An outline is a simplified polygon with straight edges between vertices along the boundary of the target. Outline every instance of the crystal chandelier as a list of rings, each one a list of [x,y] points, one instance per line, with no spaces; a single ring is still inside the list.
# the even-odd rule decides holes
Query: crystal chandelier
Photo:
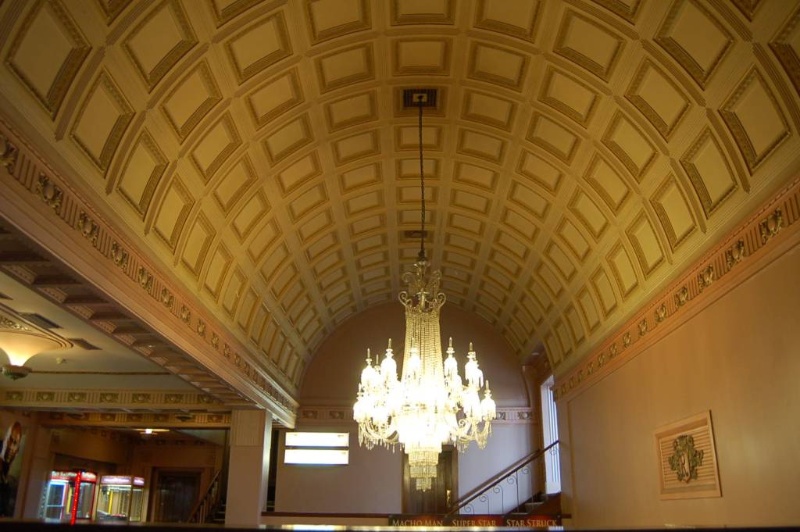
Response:
[[[439,317],[446,296],[439,289],[441,275],[439,271],[430,272],[424,249],[425,227],[425,197],[422,140],[422,121],[423,107],[432,106],[433,90],[408,91],[407,98],[419,108],[419,150],[421,193],[421,213],[420,250],[412,271],[406,272],[401,279],[408,287],[398,296],[405,309],[406,326],[402,373],[399,380],[390,339],[383,361],[374,364],[368,348],[365,367],[362,371],[353,417],[359,426],[359,443],[370,449],[377,444],[390,447],[400,444],[408,457],[411,477],[417,490],[425,491],[431,489],[443,444],[453,444],[462,452],[475,440],[479,448],[484,448],[491,432],[491,420],[496,416],[496,407],[487,380],[483,399],[478,398],[480,389],[485,384],[471,342],[465,366],[465,384],[459,374],[451,338],[443,361]]]

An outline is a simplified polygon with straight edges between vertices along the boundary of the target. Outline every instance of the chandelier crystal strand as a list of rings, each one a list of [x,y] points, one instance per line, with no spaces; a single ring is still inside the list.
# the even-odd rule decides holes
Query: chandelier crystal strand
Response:
[[[359,426],[359,443],[369,449],[377,445],[394,448],[399,443],[408,457],[410,473],[417,490],[430,490],[437,473],[438,460],[443,444],[453,444],[462,452],[474,440],[480,449],[485,447],[491,430],[491,420],[496,416],[496,407],[471,343],[465,367],[465,383],[459,374],[451,337],[447,351],[447,359],[443,361],[441,345],[440,311],[446,300],[444,293],[439,290],[441,275],[439,271],[428,272],[429,265],[425,256],[424,243],[425,205],[422,148],[422,102],[417,101],[419,106],[420,174],[422,189],[422,208],[419,257],[412,271],[405,272],[402,279],[408,288],[399,294],[399,299],[405,308],[406,327],[402,371],[399,380],[390,340],[381,364],[374,363],[367,349],[366,367],[362,371],[353,417]],[[479,390],[484,387],[484,400],[479,400]]]

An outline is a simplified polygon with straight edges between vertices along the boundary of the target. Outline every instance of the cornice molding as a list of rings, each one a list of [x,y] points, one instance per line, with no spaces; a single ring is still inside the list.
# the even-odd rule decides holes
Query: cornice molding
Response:
[[[131,242],[121,236],[42,159],[4,120],[0,119],[0,181],[4,190],[0,195],[5,196],[17,216],[7,220],[17,229],[82,276],[93,281],[102,292],[129,309],[134,306],[139,309],[138,319],[237,390],[255,404],[269,409],[277,420],[289,427],[294,425],[297,403],[286,389],[278,383],[279,379],[251,361],[253,357],[241,343],[176,282],[145,258]],[[147,345],[129,345],[145,357],[151,358],[153,354]],[[57,237],[58,233],[67,235],[68,243]]]
[[[0,335],[7,334],[16,334],[29,336],[54,343],[54,349],[68,349],[74,345],[71,341],[57,334],[37,326],[18,313],[2,304],[0,304]]]
[[[114,389],[100,390],[27,389],[7,390],[2,393],[3,404],[9,408],[26,409],[43,409],[58,408],[66,410],[76,410],[87,409],[110,412],[121,411],[128,412],[132,410],[143,411],[179,410],[184,411],[198,410],[209,411],[227,411],[231,409],[221,401],[205,394],[178,390],[157,391],[147,390],[118,390]]]
[[[337,424],[355,424],[353,417],[353,410],[352,406],[307,406],[299,408],[298,415],[298,423],[309,424],[322,424],[326,425]],[[531,408],[525,407],[505,408],[497,407],[497,418],[492,422],[492,426],[501,425],[533,424],[535,420],[535,416]]]
[[[798,178],[778,193],[690,268],[668,288],[653,299],[650,304],[641,310],[567,373],[557,376],[554,389],[557,400],[569,400],[582,393],[681,325],[762,268],[768,262],[800,242],[800,178]]]
[[[114,428],[179,428],[224,429],[230,427],[231,416],[227,412],[195,414],[175,413],[133,413],[93,412],[89,413],[53,412],[45,412],[38,416],[39,423],[50,428],[61,427],[91,427]]]

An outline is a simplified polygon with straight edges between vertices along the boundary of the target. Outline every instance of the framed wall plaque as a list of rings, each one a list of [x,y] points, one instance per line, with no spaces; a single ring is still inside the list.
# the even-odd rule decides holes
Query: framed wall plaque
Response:
[[[657,429],[655,434],[659,464],[660,494],[661,499],[674,499],[720,497],[721,492],[710,411],[709,411]]]

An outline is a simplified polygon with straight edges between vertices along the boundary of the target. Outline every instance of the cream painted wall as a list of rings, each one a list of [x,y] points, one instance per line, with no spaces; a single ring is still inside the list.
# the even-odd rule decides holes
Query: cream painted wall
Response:
[[[56,454],[110,464],[115,464],[119,466],[131,462],[132,444],[124,438],[111,439],[112,434],[102,430],[93,431],[89,430],[63,429],[54,431],[50,448],[50,452]],[[97,474],[107,474],[113,471],[102,471]]]
[[[401,366],[405,331],[404,322],[404,309],[399,302],[392,302],[371,309],[346,321],[326,340],[315,355],[303,378],[300,399],[301,405],[352,405],[355,401],[361,371],[365,364],[367,347],[372,349],[373,358],[382,358],[387,346],[387,340],[391,337],[398,370]],[[499,407],[527,407],[528,402],[520,364],[505,341],[486,321],[446,303],[442,310],[440,324],[445,348],[448,336],[452,336],[461,375],[470,341],[474,343],[480,367],[489,380],[493,396]]]
[[[559,402],[563,470],[566,477],[565,496],[571,506],[573,525],[580,527],[642,527],[672,525],[731,526],[800,524],[800,365],[800,246],[796,246],[598,383],[572,399]],[[722,497],[684,500],[659,500],[658,462],[654,434],[658,427],[710,410],[712,417]]]
[[[370,451],[359,446],[356,424],[348,422],[326,426],[299,418],[296,430],[326,430],[350,433],[350,465],[331,467],[287,466],[283,464],[283,437],[279,448],[276,485],[276,511],[322,513],[399,513],[402,509],[402,461],[401,450],[374,449]],[[388,338],[392,337],[394,351],[398,360],[402,360],[404,333],[403,307],[398,301],[376,307],[345,322],[320,347],[305,375],[300,395],[301,408],[316,406],[344,406],[352,409],[368,346],[374,355],[383,356]],[[528,401],[520,364],[504,340],[483,320],[446,304],[441,315],[442,334],[452,336],[462,373],[469,342],[474,342],[480,366],[489,380],[494,397],[499,407],[528,407]],[[474,443],[467,452],[458,456],[459,493],[464,493],[532,451],[531,424],[496,425],[487,449],[479,451]]]
[[[277,468],[275,509],[279,512],[320,513],[349,513],[388,514],[401,512],[402,456],[399,449],[395,452],[380,447],[369,451],[358,444],[357,427],[353,424],[346,426],[339,425],[333,426],[298,424],[297,430],[340,432],[350,432],[350,463],[346,466],[303,466],[283,464],[285,434],[281,434]]]

